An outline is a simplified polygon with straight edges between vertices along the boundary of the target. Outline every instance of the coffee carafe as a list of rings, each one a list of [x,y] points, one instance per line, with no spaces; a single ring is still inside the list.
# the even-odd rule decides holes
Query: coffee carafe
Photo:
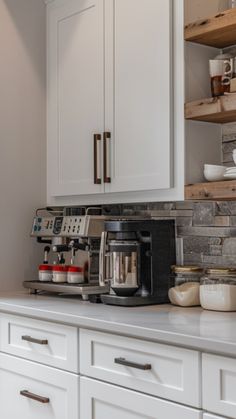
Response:
[[[175,261],[175,224],[173,220],[132,219],[128,220],[115,220],[105,221],[104,226],[106,230],[102,233],[99,262],[99,282],[100,286],[110,285],[110,295],[102,295],[101,299],[104,303],[116,305],[132,306],[164,303],[168,302],[168,290],[172,284],[170,284],[171,272],[171,267]]]
[[[117,296],[131,296],[135,294],[140,285],[139,279],[140,275],[139,269],[140,265],[139,261],[140,255],[140,244],[135,233],[126,233],[118,232],[115,234],[103,232],[101,241],[103,248],[101,246],[100,259],[100,264],[104,266],[103,270],[103,274],[100,278],[100,284],[109,282],[111,289]]]

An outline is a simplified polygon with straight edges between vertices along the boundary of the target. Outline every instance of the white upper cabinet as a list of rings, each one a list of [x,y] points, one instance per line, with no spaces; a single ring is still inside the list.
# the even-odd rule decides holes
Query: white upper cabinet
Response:
[[[170,188],[171,184],[172,126],[172,62],[172,0],[105,0],[106,17],[105,50],[106,75],[105,80],[106,96],[105,131],[111,131],[111,183],[106,185],[106,191],[111,192],[133,191]]]
[[[183,0],[90,0],[54,0],[48,7],[48,203],[73,204],[105,203],[149,200],[178,199],[183,198],[184,135],[183,100],[184,87],[183,54]]]
[[[48,100],[48,174],[50,194],[57,196],[80,194],[95,194],[101,192],[102,185],[94,183],[93,155],[94,143],[94,135],[103,132],[104,122],[104,15],[103,0],[69,0],[58,3],[53,3],[48,14]],[[102,162],[98,162],[99,167]]]

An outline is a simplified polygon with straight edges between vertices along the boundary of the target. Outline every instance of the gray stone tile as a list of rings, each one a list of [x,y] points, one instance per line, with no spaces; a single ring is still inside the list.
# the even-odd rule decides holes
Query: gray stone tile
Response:
[[[222,256],[222,246],[220,245],[210,245],[209,248],[209,255],[216,256]]]
[[[226,136],[228,136],[236,134],[236,123],[234,122],[235,123],[231,123],[222,125],[222,132],[223,138]]]
[[[232,217],[228,216],[215,216],[214,219],[214,225],[217,226],[230,226],[230,218]]]
[[[204,226],[206,227],[178,227],[177,229],[178,235],[182,237],[185,236],[192,236],[213,237],[236,237],[236,228],[232,227],[210,227]]]
[[[225,238],[223,242],[222,254],[225,255],[235,256],[236,259],[236,238]]]
[[[194,253],[190,254],[184,254],[184,264],[188,264],[190,265],[194,264],[201,265],[203,262],[203,255],[198,253]]]
[[[230,256],[209,256],[203,255],[203,263],[208,266],[218,266],[218,267],[222,266],[231,267],[235,267],[236,265],[236,257]]]
[[[235,140],[230,142],[226,142],[222,144],[222,151],[224,154],[229,153],[231,153],[231,157],[232,157],[232,153],[235,148],[236,150],[236,134],[235,136]]]
[[[189,201],[184,201],[180,202],[176,202],[175,207],[176,210],[193,210],[194,206],[194,203]]]
[[[223,201],[221,202],[217,202],[215,205],[215,215],[236,215],[236,202],[227,201]]]
[[[207,237],[196,237],[193,236],[189,237],[183,237],[183,248],[184,254],[188,254],[193,253],[197,254],[198,253],[202,253],[209,254],[210,247],[209,238]]]
[[[210,202],[208,203],[196,203],[194,204],[193,221],[193,226],[206,226],[213,225],[214,220],[215,208],[215,204],[214,202]]]

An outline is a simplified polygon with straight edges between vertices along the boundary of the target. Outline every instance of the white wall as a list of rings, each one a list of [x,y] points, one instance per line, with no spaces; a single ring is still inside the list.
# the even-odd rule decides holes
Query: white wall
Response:
[[[33,278],[39,261],[39,248],[29,236],[34,209],[46,204],[46,96],[46,70],[46,29],[45,4],[40,0],[0,0],[0,143],[0,283],[0,291],[21,289],[22,280]]]

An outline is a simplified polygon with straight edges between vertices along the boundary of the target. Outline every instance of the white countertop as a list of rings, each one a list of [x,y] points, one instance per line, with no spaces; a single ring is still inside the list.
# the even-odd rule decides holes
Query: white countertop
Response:
[[[187,308],[185,309],[168,305],[164,305],[134,308],[128,308],[116,307],[99,304],[94,304],[87,302],[82,302],[80,299],[49,296],[37,296],[19,293],[17,294],[2,293],[0,296],[0,312],[4,312],[19,315],[81,327],[93,329],[145,339],[162,342],[170,344],[197,349],[204,351],[229,355],[236,356],[236,313],[224,313],[205,311],[200,308]]]

